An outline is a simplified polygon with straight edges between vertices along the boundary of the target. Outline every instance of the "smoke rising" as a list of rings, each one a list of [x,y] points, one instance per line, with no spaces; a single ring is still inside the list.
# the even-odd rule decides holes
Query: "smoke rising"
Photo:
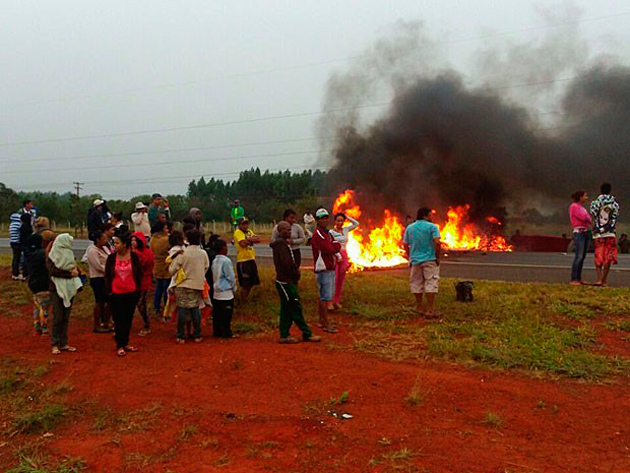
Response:
[[[324,110],[350,109],[326,114],[317,126],[322,142],[335,141],[332,163],[332,176],[339,189],[349,187],[369,197],[360,202],[378,212],[386,207],[403,214],[414,214],[419,205],[427,205],[442,211],[448,206],[471,204],[471,218],[480,220],[489,215],[504,216],[506,205],[512,211],[533,206],[532,202],[543,203],[547,210],[566,207],[569,195],[577,189],[586,189],[590,195],[597,195],[601,182],[609,181],[622,204],[630,198],[630,173],[626,171],[630,152],[630,69],[608,57],[589,59],[586,46],[578,34],[576,23],[554,30],[534,45],[503,45],[496,49],[488,48],[476,55],[478,77],[470,79],[448,66],[420,24],[398,24],[398,30],[391,40],[384,38],[355,62],[346,74],[336,73],[329,82],[324,102]],[[389,95],[389,102],[376,118],[366,119],[361,108]]]

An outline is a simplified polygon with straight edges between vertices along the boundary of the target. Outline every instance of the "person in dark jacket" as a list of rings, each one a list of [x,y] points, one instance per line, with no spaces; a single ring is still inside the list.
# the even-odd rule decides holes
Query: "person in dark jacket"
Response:
[[[93,206],[88,210],[87,219],[88,237],[90,240],[94,240],[94,234],[98,231],[102,231],[104,230],[103,226],[105,222],[103,220],[104,215],[103,210],[104,201],[100,199],[93,200]]]
[[[44,240],[40,234],[32,234],[28,241],[28,249],[27,263],[29,276],[28,281],[28,286],[34,296],[33,300],[34,304],[33,314],[35,334],[40,335],[48,333],[48,319],[51,303],[49,288],[49,273],[47,268],[45,251],[43,245]]]
[[[273,254],[273,259],[276,272],[276,288],[280,297],[281,306],[279,327],[280,335],[279,344],[297,343],[297,339],[290,336],[290,327],[294,322],[302,332],[302,340],[308,342],[319,342],[322,338],[313,335],[311,330],[304,318],[297,284],[300,278],[300,273],[294,253],[288,241],[291,237],[291,224],[282,220],[277,226],[277,239],[270,244]]]
[[[131,236],[127,234],[119,234],[114,237],[115,252],[107,258],[105,269],[105,281],[106,291],[109,296],[115,325],[115,336],[117,347],[117,356],[126,356],[127,352],[137,352],[137,348],[129,345],[129,337],[132,326],[134,312],[139,299],[142,285],[142,267],[140,257],[135,253],[131,251]]]
[[[33,233],[32,218],[31,214],[23,213],[20,218],[21,222],[20,233],[20,247],[21,257],[23,272],[22,277],[27,279],[28,275],[28,266],[26,261],[27,253],[29,249],[28,243],[29,239]]]

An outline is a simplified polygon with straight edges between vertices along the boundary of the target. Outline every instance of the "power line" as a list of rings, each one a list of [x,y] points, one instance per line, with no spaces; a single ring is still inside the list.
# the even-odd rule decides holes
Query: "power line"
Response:
[[[183,126],[154,129],[150,129],[137,131],[112,133],[96,135],[89,135],[81,136],[17,142],[4,143],[0,144],[0,147],[48,143],[72,141],[76,141],[97,138],[106,138],[148,134],[175,131],[199,129],[224,126],[239,124],[243,124],[274,120],[313,116],[327,113],[378,107],[389,105],[391,102],[374,104],[312,112],[262,117],[240,120]]]
[[[281,157],[297,155],[301,155],[316,154],[320,152],[327,152],[333,150],[322,150],[320,151],[299,151],[283,153],[277,153],[261,155],[252,155],[216,158],[207,158],[191,160],[175,160],[159,162],[128,164],[123,165],[125,169],[135,167],[150,167],[172,165],[227,161],[234,161],[244,159],[256,159],[272,157]],[[65,168],[59,168],[37,169],[37,172],[52,172],[75,171],[77,167],[67,167]],[[5,174],[9,174],[32,173],[33,169],[24,169],[20,170],[2,172]],[[90,170],[112,169],[112,164],[104,166],[90,166],[86,168]]]
[[[333,109],[292,114],[262,117],[248,119],[183,126],[114,133],[95,135],[87,135],[81,136],[16,142],[2,143],[0,147],[4,147],[48,143],[74,141],[84,140],[98,138],[107,138],[149,134],[176,131],[199,129],[260,122],[266,121],[322,115],[322,114],[381,107],[391,105],[393,100],[385,102]],[[480,90],[502,90],[521,87],[526,87],[540,85],[546,85],[558,82],[565,82],[574,79],[576,76],[561,78],[544,81],[532,82],[496,87],[484,87]]]
[[[21,163],[40,162],[61,161],[83,159],[90,159],[110,157],[122,157],[161,154],[165,153],[178,152],[203,151],[210,150],[235,148],[251,146],[274,144],[279,144],[296,142],[313,141],[318,138],[313,137],[309,138],[303,138],[255,142],[227,145],[220,145],[203,147],[183,148],[179,148],[160,150],[120,153],[115,153],[92,155],[79,155],[57,158],[34,158],[26,160],[20,159],[16,157],[1,161],[0,164],[5,163],[12,163],[18,161]]]
[[[343,62],[359,58],[362,55],[353,55],[345,57],[286,66],[257,69],[239,73],[219,75],[197,80],[158,84],[152,86],[132,88],[116,91],[106,91],[80,95],[61,99],[25,102],[16,102],[4,105],[8,107],[13,106],[34,105],[69,102],[78,100],[141,92],[148,90],[157,90],[208,83],[220,79],[230,79],[266,73],[282,72]],[[630,12],[619,12],[614,14],[561,22],[549,25],[543,25],[519,29],[503,31],[465,38],[453,39],[441,41],[441,44],[458,43],[482,40],[500,36],[504,36],[512,34],[544,30],[583,23],[617,18],[630,15]]]

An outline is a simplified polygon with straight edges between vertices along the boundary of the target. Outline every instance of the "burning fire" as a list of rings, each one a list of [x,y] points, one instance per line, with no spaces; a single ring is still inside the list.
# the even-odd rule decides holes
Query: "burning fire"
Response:
[[[404,227],[397,217],[391,214],[390,210],[384,210],[383,225],[369,229],[365,227],[366,222],[363,222],[361,227],[349,233],[347,247],[348,256],[354,271],[375,267],[382,268],[394,267],[408,263],[403,247]],[[468,215],[469,205],[452,208],[448,208],[447,221],[444,225],[438,225],[444,250],[451,250],[512,251],[512,246],[508,244],[502,236],[482,231],[475,225],[468,222]],[[333,208],[333,213],[342,212],[348,216],[358,220],[362,213],[359,205],[355,203],[355,194],[353,190],[346,190],[336,198]],[[500,221],[494,217],[487,217],[487,223],[495,229],[501,225]]]
[[[439,225],[442,244],[444,249],[460,251],[465,250],[477,250],[503,252],[511,252],[513,249],[502,236],[481,231],[476,225],[468,222],[468,215],[469,205],[453,207],[448,209],[447,215],[448,221],[442,226]],[[485,220],[492,226],[498,227],[503,224],[496,218],[491,216]]]
[[[364,241],[364,234],[367,230],[361,227],[349,233],[346,250],[354,271],[372,267],[393,267],[407,263],[402,243],[404,228],[396,216],[392,216],[388,209],[384,211],[384,222],[382,226],[371,229]],[[338,196],[333,207],[333,213],[342,212],[348,216],[358,220],[361,215],[360,207],[354,203],[355,195],[353,190],[347,190]]]

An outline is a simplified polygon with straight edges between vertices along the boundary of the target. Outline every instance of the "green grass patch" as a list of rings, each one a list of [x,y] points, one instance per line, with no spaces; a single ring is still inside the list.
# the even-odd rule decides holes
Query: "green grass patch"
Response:
[[[79,473],[85,470],[85,465],[82,459],[78,458],[64,461],[55,466],[50,466],[51,461],[36,460],[32,458],[22,458],[19,464],[5,473]]]
[[[41,409],[30,413],[19,414],[16,419],[16,425],[19,431],[25,433],[33,433],[44,432],[52,430],[59,424],[63,422],[67,414],[66,407],[62,404],[50,404],[45,406]]]
[[[608,330],[617,331],[625,331],[630,332],[630,320],[626,320],[614,319],[616,320],[611,320],[604,322],[603,326]]]
[[[452,279],[442,279],[437,304],[442,318],[420,324],[413,312],[413,300],[409,292],[406,272],[392,273],[371,272],[348,276],[352,302],[350,306],[358,328],[355,335],[354,349],[393,361],[420,360],[428,356],[494,368],[527,370],[534,372],[588,379],[598,379],[610,375],[630,373],[630,361],[617,357],[598,354],[597,333],[591,321],[597,317],[626,314],[630,311],[630,291],[626,288],[605,288],[575,287],[564,285],[476,281],[474,291],[475,301],[471,303],[456,302]],[[609,329],[630,331],[630,322],[624,323],[619,320],[603,325]]]

